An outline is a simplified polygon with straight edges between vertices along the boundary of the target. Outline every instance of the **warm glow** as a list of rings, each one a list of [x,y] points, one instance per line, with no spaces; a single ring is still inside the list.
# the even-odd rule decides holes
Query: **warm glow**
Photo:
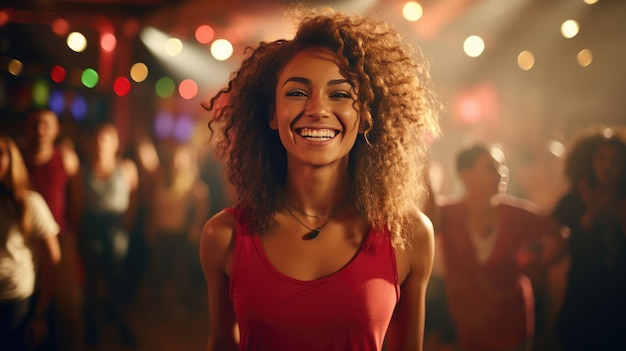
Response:
[[[583,0],[585,4],[591,5],[594,4],[598,2],[598,0]]]
[[[579,30],[579,26],[577,21],[573,20],[565,20],[561,26],[561,32],[564,37],[568,39],[575,37],[578,34]]]
[[[84,51],[87,45],[87,41],[84,35],[78,32],[73,32],[68,35],[67,40],[67,44],[70,49],[76,52],[80,52]]]
[[[7,24],[9,19],[9,16],[7,12],[5,11],[0,11],[0,26],[3,26]]]
[[[213,42],[210,48],[211,53],[216,60],[223,61],[227,60],[232,55],[233,51],[233,47],[231,43],[227,40],[223,39],[218,39]]]
[[[565,146],[561,142],[554,140],[553,140],[549,142],[548,147],[549,152],[555,156],[560,158],[564,156],[565,154]]]
[[[214,37],[214,31],[212,27],[208,25],[202,25],[198,27],[197,28],[195,32],[195,37],[198,42],[202,44],[206,44],[212,41]]]
[[[136,63],[131,67],[130,71],[130,75],[132,79],[136,82],[142,82],[147,78],[148,74],[148,68],[144,63],[138,62],[140,63]]]
[[[582,67],[586,67],[590,65],[593,61],[593,56],[592,52],[588,49],[582,49],[577,55],[577,60],[578,64]]]
[[[183,48],[183,44],[182,41],[176,38],[169,38],[165,43],[165,51],[168,55],[173,57],[177,56],[181,53]]]
[[[196,96],[196,95],[198,91],[198,86],[194,81],[190,79],[186,79],[181,82],[179,86],[179,94],[182,98],[187,100],[191,99]]]
[[[10,73],[15,76],[19,76],[23,68],[23,63],[20,61],[16,59],[11,59],[8,64],[7,68],[9,72]]]
[[[59,36],[63,36],[67,34],[69,31],[69,24],[67,20],[61,18],[55,19],[52,24],[52,29],[55,34]]]
[[[517,59],[518,65],[522,70],[527,71],[531,69],[534,65],[535,63],[535,59],[533,53],[529,51],[523,51],[518,55]]]
[[[111,52],[115,50],[116,44],[116,38],[113,34],[109,33],[105,33],[105,34],[101,36],[100,43],[102,49],[107,52]]]
[[[476,35],[472,35],[465,40],[463,45],[464,51],[468,56],[472,57],[476,57],[480,56],[483,52],[485,48],[485,44],[482,38]]]
[[[422,6],[417,2],[411,1],[406,3],[403,7],[402,12],[403,16],[406,20],[410,22],[414,22],[418,20],[422,17],[423,13],[423,9]]]

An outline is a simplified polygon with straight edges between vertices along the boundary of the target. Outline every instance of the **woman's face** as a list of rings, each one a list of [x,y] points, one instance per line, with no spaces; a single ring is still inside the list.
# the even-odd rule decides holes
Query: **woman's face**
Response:
[[[324,49],[307,49],[296,54],[292,60],[288,62],[278,77],[275,115],[270,121],[270,128],[278,130],[281,141],[287,151],[288,160],[320,166],[332,163],[339,160],[346,159],[358,136],[360,114],[356,106],[356,88],[340,72],[335,55]]]
[[[598,147],[592,160],[592,165],[596,182],[601,186],[613,187],[619,183],[621,176],[624,171],[624,155],[620,155],[619,150],[614,145],[604,144]]]
[[[499,191],[499,186],[502,178],[498,170],[499,164],[491,155],[486,154],[478,157],[471,168],[464,171],[462,175],[465,185],[472,194],[481,194],[485,196],[491,196],[497,194]]]
[[[0,139],[0,180],[4,179],[7,175],[9,170],[10,164],[10,156],[8,144],[3,140]]]

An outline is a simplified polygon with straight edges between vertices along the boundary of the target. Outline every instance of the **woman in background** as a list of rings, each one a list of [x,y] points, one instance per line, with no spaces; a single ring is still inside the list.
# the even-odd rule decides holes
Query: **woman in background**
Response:
[[[60,229],[46,203],[40,194],[29,189],[28,175],[21,155],[14,141],[6,134],[0,132],[0,333],[1,347],[6,350],[27,350],[35,347],[43,341],[47,333],[47,321],[45,317],[51,302],[53,291],[53,267],[60,262],[61,256],[60,247],[57,237]]]
[[[571,230],[568,248],[570,263],[564,301],[557,325],[557,332],[566,351],[579,350],[594,350],[613,351],[626,349],[626,261],[626,142],[611,129],[584,134],[576,140],[565,161],[565,174],[570,184],[570,191],[561,198],[553,212],[553,217]]]
[[[127,280],[126,262],[129,242],[129,232],[133,225],[136,207],[136,191],[138,183],[138,173],[136,165],[132,160],[119,157],[119,137],[116,127],[108,122],[95,127],[88,135],[87,144],[87,153],[78,176],[81,191],[80,199],[76,200],[81,211],[80,218],[79,247],[85,270],[84,302],[85,334],[86,342],[92,344],[98,341],[103,313],[116,329],[123,343],[131,346],[135,344],[136,340],[128,324],[124,311],[125,303],[130,302],[132,286]],[[105,287],[103,296],[101,286]]]

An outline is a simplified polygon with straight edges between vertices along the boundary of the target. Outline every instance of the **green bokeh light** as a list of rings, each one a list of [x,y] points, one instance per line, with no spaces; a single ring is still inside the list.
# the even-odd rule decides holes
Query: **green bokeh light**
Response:
[[[83,71],[83,72],[81,76],[81,82],[84,86],[88,88],[92,88],[96,86],[99,80],[99,76],[97,72],[93,69],[92,68],[88,68]]]
[[[49,86],[47,82],[43,80],[38,80],[34,82],[32,92],[33,102],[35,106],[40,107],[46,107],[48,103],[49,99],[50,92],[49,90]]]
[[[161,98],[167,98],[171,97],[174,93],[176,88],[175,82],[171,78],[167,77],[162,77],[156,82],[155,89],[157,95]]]

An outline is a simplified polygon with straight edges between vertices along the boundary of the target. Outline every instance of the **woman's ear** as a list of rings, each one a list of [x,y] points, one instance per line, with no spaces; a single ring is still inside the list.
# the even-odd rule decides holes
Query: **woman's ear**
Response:
[[[275,114],[272,114],[272,117],[270,118],[268,123],[270,128],[274,130],[278,130],[276,118]]]

